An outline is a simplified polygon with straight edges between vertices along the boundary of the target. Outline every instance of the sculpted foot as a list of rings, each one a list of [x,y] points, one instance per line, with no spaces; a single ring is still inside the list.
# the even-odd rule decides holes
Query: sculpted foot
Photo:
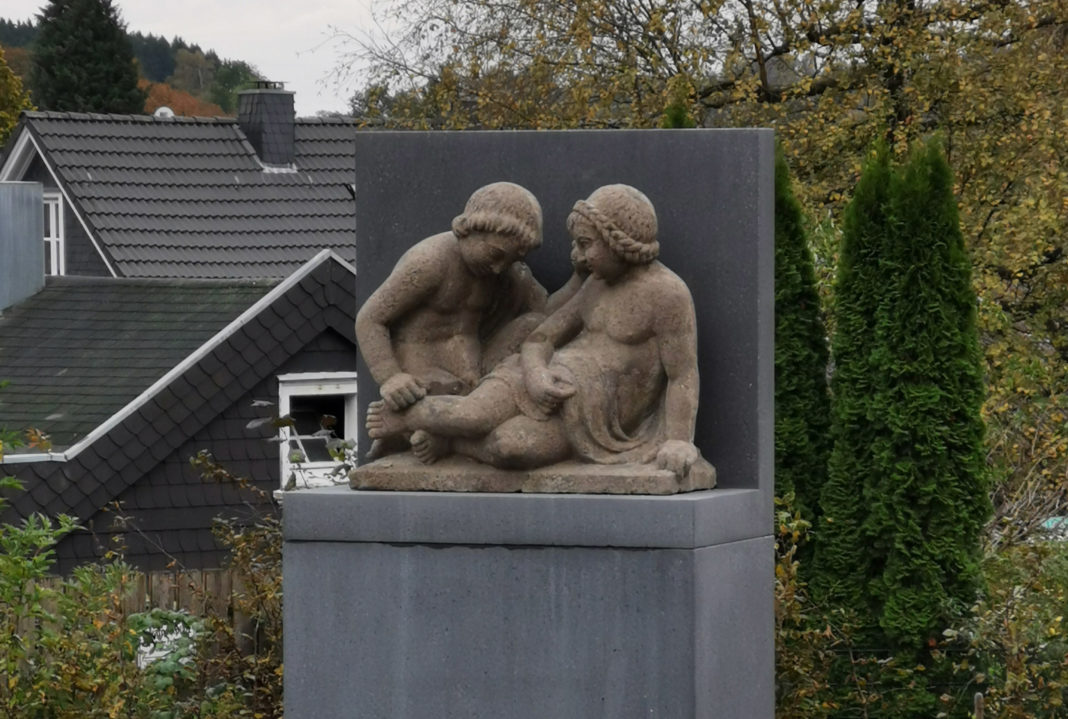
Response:
[[[450,453],[450,444],[446,438],[440,437],[418,429],[411,435],[411,443],[412,453],[424,464],[432,464],[442,457]]]
[[[384,401],[379,400],[369,404],[367,409],[366,426],[369,436],[373,439],[380,439],[402,434],[406,429],[403,417],[400,413],[391,410]]]

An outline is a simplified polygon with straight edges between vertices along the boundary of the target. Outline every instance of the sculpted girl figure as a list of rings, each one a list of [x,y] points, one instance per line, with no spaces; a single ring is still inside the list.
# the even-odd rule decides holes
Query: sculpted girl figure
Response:
[[[367,425],[371,437],[382,438],[413,431],[413,447],[421,460],[431,461],[445,452],[456,452],[500,468],[533,468],[573,458],[603,464],[652,463],[683,478],[691,471],[714,472],[693,444],[698,397],[695,314],[691,295],[681,279],[658,261],[657,220],[652,204],[644,194],[628,185],[608,185],[576,203],[568,221],[569,232],[591,275],[576,293],[529,335],[518,354],[503,362],[466,397],[428,397],[401,412],[380,401],[368,408]]]

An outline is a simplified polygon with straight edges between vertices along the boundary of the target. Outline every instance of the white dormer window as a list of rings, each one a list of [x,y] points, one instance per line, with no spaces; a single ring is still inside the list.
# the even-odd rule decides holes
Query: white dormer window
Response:
[[[354,440],[357,431],[356,374],[349,372],[332,373],[298,373],[279,376],[279,415],[291,417],[294,425],[280,428],[281,460],[281,487],[302,488],[347,483],[347,476],[333,472],[341,463],[332,457],[327,444],[331,439]],[[331,417],[328,432],[324,427],[323,417]]]
[[[45,253],[45,275],[66,275],[63,218],[63,208],[61,196],[57,193],[43,193],[43,218]]]

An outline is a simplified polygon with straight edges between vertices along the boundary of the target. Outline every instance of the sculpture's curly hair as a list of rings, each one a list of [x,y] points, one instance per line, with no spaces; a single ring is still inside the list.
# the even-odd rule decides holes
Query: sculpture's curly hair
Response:
[[[488,232],[513,237],[526,253],[538,247],[542,241],[542,216],[540,204],[532,193],[518,185],[507,182],[497,182],[480,188],[474,192],[466,204],[464,212],[452,221],[452,231],[459,239],[463,239],[473,232]]]
[[[572,232],[575,223],[581,218],[590,222],[612,250],[629,264],[639,265],[650,263],[658,257],[660,247],[657,238],[657,222],[654,208],[646,196],[635,188],[627,185],[610,185],[599,188],[587,199],[576,202],[567,220],[567,229]]]

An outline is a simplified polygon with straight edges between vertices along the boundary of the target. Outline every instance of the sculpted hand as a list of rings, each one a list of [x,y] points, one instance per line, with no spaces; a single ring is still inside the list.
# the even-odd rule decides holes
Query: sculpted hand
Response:
[[[698,459],[700,455],[699,450],[691,443],[679,440],[668,440],[663,443],[658,452],[656,460],[658,468],[670,470],[680,479],[685,477],[690,468]]]
[[[537,405],[547,413],[554,411],[560,402],[574,394],[576,390],[570,383],[560,375],[546,368],[540,368],[526,375],[526,385],[528,393]]]
[[[413,376],[402,372],[391,376],[380,388],[380,393],[383,399],[391,410],[400,411],[415,403],[426,395],[426,391]]]

